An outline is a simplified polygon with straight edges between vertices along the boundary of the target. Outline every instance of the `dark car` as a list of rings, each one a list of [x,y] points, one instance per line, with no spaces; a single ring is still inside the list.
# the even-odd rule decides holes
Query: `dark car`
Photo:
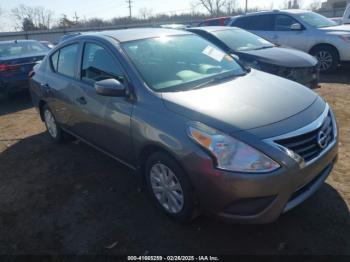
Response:
[[[279,47],[256,35],[242,29],[231,27],[199,27],[197,28],[187,29],[205,38],[226,51],[238,56],[242,64],[260,70],[286,78],[300,83],[308,87],[313,88],[318,87],[319,77],[319,68],[317,59],[304,52],[288,48]]]
[[[27,89],[29,85],[28,79],[28,73],[32,70],[34,65],[43,59],[50,49],[43,45],[39,42],[34,40],[17,40],[15,41],[6,41],[0,42],[0,96],[8,97],[8,96],[24,89]]]
[[[338,132],[335,118],[328,104],[313,91],[295,82],[253,69],[248,70],[240,66],[229,54],[198,35],[182,30],[145,28],[102,32],[78,36],[61,43],[35,68],[30,88],[34,104],[39,111],[52,139],[59,142],[71,136],[76,137],[134,170],[140,182],[144,182],[157,206],[168,215],[179,221],[189,221],[201,210],[208,211],[226,219],[249,223],[265,223],[273,221],[281,215],[301,203],[319,189],[329,175],[337,159],[338,145]]]
[[[224,26],[228,25],[231,20],[231,17],[217,17],[219,18],[215,18],[207,19],[201,22],[198,26]]]
[[[56,46],[54,44],[49,41],[40,41],[40,43],[44,45],[50,49],[54,48]]]

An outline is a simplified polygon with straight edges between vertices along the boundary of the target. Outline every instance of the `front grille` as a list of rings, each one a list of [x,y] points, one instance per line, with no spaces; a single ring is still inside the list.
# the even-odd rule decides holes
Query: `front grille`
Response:
[[[321,154],[323,150],[325,150],[330,143],[332,143],[335,138],[334,136],[333,123],[331,113],[329,113],[320,127],[314,130],[297,136],[291,137],[285,139],[277,140],[274,142],[296,153],[300,156],[307,162],[308,162],[317,157]]]

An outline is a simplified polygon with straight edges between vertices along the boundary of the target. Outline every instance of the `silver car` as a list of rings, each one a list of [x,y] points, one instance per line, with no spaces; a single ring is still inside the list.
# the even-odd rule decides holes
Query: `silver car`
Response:
[[[313,12],[301,10],[286,10],[278,11],[273,11],[252,13],[244,16],[233,17],[229,25],[246,29],[279,45],[292,47],[309,53],[316,57],[319,61],[321,71],[334,71],[340,63],[350,61],[350,25],[338,25],[333,21],[319,14]]]

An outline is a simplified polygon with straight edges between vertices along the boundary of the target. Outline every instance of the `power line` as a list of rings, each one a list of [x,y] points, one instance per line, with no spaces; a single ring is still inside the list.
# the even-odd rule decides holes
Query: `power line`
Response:
[[[132,16],[132,0],[127,0],[126,2],[128,5],[129,13],[129,17],[131,20]]]

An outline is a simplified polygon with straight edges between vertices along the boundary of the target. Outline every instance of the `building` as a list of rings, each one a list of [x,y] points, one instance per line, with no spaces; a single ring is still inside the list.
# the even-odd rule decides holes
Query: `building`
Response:
[[[328,17],[339,17],[343,16],[343,14],[347,5],[350,4],[350,0],[328,0],[324,2],[323,1],[321,9],[318,12]]]

